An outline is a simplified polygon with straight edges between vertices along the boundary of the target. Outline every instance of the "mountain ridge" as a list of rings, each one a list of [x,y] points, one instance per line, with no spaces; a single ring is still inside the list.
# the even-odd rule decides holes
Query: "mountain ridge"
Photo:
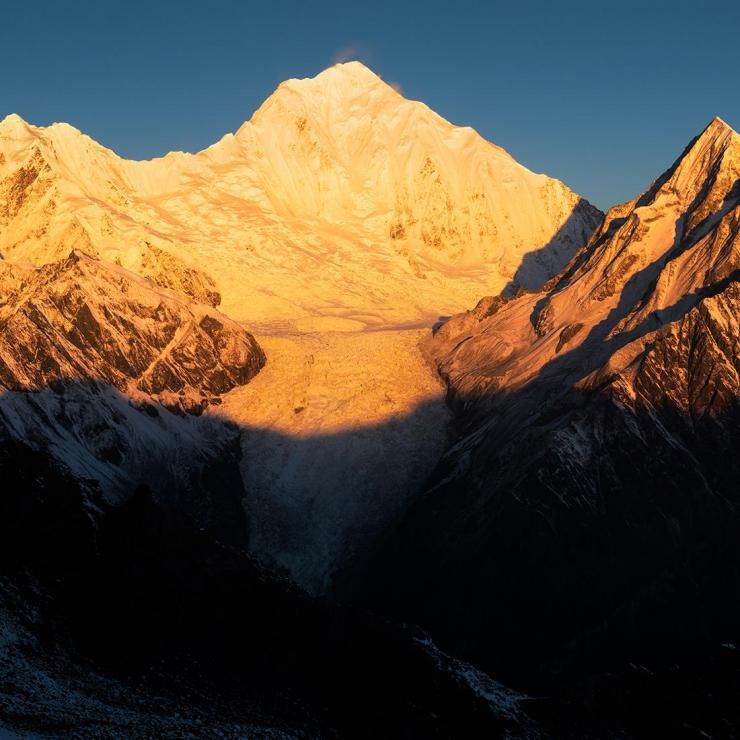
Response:
[[[627,671],[626,659],[654,671],[689,659],[699,642],[707,652],[733,631],[725,614],[737,615],[740,607],[730,592],[740,564],[737,482],[740,447],[740,186],[740,135],[715,119],[641,195],[610,210],[586,246],[542,290],[505,299],[490,297],[442,325],[424,347],[447,383],[456,436],[426,486],[370,566],[373,594],[399,619],[416,621],[432,631],[445,648],[479,657],[484,668],[513,682],[541,681],[550,691],[571,674]]]
[[[358,62],[329,68],[314,78],[285,81],[237,131],[195,154],[175,152],[154,160],[127,161],[66,124],[34,128],[13,115],[0,122],[0,199],[23,194],[20,213],[7,214],[0,235],[0,255],[36,265],[68,254],[64,235],[74,222],[98,257],[141,272],[143,256],[152,261],[149,245],[205,275],[222,297],[225,312],[238,320],[295,324],[323,316],[374,326],[427,322],[466,305],[487,286],[500,291],[513,282],[534,288],[564,264],[601,218],[600,212],[556,180],[532,173],[471,129],[453,126],[421,103],[407,100]],[[536,255],[522,268],[523,257]]]

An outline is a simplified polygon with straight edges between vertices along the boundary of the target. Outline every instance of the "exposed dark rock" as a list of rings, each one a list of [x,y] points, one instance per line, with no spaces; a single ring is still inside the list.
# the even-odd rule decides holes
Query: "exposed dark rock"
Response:
[[[0,313],[0,383],[10,390],[39,390],[58,380],[93,378],[112,384],[124,391],[131,385],[159,400],[170,409],[199,414],[209,402],[236,386],[248,382],[264,364],[264,355],[252,336],[235,323],[211,310],[186,304],[175,295],[152,290],[143,279],[77,252],[61,262],[50,264],[29,275],[20,288],[15,290]]]
[[[573,324],[570,324],[563,328],[560,334],[555,352],[560,352],[561,349],[574,337],[582,330],[584,325],[581,323],[577,323]]]
[[[521,736],[529,720],[514,707],[499,712],[470,685],[458,663],[429,648],[422,634],[308,597],[287,582],[267,572],[239,550],[220,544],[209,530],[198,527],[189,516],[162,507],[150,491],[141,487],[124,505],[90,507],[90,491],[42,456],[17,443],[0,446],[0,472],[6,485],[0,498],[2,537],[0,541],[0,626],[16,625],[0,662],[0,721],[26,731],[93,737],[223,737],[266,736],[272,728],[303,737],[423,737],[428,738]],[[29,700],[34,675],[45,678],[45,694]]]

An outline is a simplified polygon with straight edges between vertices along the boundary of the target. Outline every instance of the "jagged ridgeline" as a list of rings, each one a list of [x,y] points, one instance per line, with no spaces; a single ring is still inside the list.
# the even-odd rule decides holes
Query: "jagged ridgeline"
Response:
[[[740,135],[716,118],[653,185],[633,200],[610,210],[599,228],[570,264],[542,289],[507,300],[489,298],[443,325],[425,347],[447,381],[459,436],[374,564],[375,593],[397,616],[424,624],[451,650],[474,656],[496,675],[552,688],[559,683],[588,672],[629,670],[628,664],[668,667],[704,660],[735,640],[739,606],[737,580],[740,569],[740,353]]]

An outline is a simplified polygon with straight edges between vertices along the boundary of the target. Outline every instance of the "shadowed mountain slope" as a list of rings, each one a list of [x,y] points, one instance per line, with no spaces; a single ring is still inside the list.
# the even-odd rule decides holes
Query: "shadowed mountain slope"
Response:
[[[740,439],[740,324],[740,136],[717,118],[643,195],[611,210],[589,243],[542,291],[507,299],[489,298],[443,325],[426,346],[448,384],[458,437],[372,567],[374,597],[399,617],[423,623],[445,647],[481,661],[488,670],[533,689],[588,671],[625,670],[628,663],[663,666],[713,651],[736,634],[740,520],[738,494]]]
[[[161,506],[157,495],[143,487],[119,507],[105,504],[91,482],[75,480],[51,460],[20,443],[0,444],[0,471],[6,486],[0,509],[0,723],[37,736],[93,738],[268,737],[489,737],[520,736],[530,722],[517,706],[518,697],[468,666],[440,653],[423,634],[307,597],[287,582],[266,571],[240,551],[219,542],[187,514]]]

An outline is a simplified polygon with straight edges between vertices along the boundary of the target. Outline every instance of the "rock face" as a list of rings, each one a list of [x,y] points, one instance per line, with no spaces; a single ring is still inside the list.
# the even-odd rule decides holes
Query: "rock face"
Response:
[[[141,483],[155,485],[170,505],[189,510],[203,526],[210,525],[224,540],[246,545],[246,524],[240,501],[244,493],[239,467],[239,442],[237,429],[214,415],[198,418],[207,407],[219,404],[223,393],[252,379],[265,362],[264,353],[249,333],[210,306],[194,303],[189,295],[158,287],[154,282],[76,250],[66,258],[35,269],[0,262],[0,442],[15,439],[55,458],[81,479],[97,480],[109,501],[124,499]]]
[[[536,288],[563,266],[599,223],[602,214],[558,181],[529,171],[470,129],[452,126],[421,103],[406,100],[364,66],[355,62],[332,67],[312,79],[286,81],[236,133],[195,155],[176,153],[144,163],[123,160],[65,123],[37,129],[13,115],[0,122],[0,253],[7,259],[36,266],[64,258],[76,247],[213,306],[222,298],[225,312],[235,319],[283,324],[318,316],[351,319],[370,326],[436,320],[439,314],[463,309],[478,294],[519,287]]]
[[[132,396],[145,395],[178,412],[200,413],[209,403],[219,402],[219,395],[250,380],[264,364],[265,356],[251,335],[234,322],[208,307],[187,302],[181,295],[164,290],[131,273],[75,251],[68,258],[21,274],[14,270],[2,284],[6,302],[0,310],[0,388],[12,391],[44,390],[62,381],[97,381],[111,385]]]
[[[449,386],[449,397],[456,414],[458,439],[374,565],[376,591],[401,615],[431,628],[443,645],[475,657],[487,668],[521,680],[565,670],[601,667],[680,653],[734,632],[724,616],[738,614],[735,582],[739,551],[740,359],[740,136],[716,118],[665,174],[637,199],[612,209],[584,249],[543,290],[503,301],[490,299],[445,323],[426,346]]]

